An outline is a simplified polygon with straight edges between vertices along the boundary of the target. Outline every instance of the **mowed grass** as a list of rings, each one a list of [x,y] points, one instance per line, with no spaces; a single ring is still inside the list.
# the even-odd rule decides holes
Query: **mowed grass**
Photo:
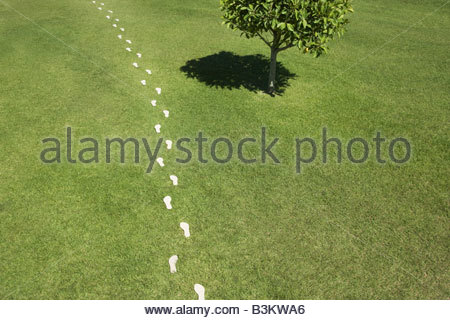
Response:
[[[4,1],[63,42],[59,41],[4,4],[0,1],[0,299],[195,299],[194,282],[206,286],[206,299],[449,299],[449,160],[450,86],[449,49],[450,7],[443,1],[355,0],[348,33],[332,43],[330,54],[317,59],[292,49],[280,54],[280,63],[297,78],[290,79],[283,95],[274,97],[235,84],[242,80],[242,70],[223,74],[228,66],[214,63],[205,78],[232,85],[223,88],[188,76],[181,69],[190,61],[229,51],[238,57],[268,55],[268,50],[259,40],[248,40],[222,26],[217,1],[199,0],[105,1],[105,10],[99,12],[90,1]],[[174,160],[185,155],[178,150],[160,151],[167,165],[146,175],[147,161],[142,147],[142,164],[133,164],[131,148],[125,164],[118,164],[118,150],[113,164],[105,164],[105,137],[147,137],[153,148],[158,137],[152,127],[160,122],[164,139],[195,138],[200,130],[209,139],[205,151],[213,138],[226,137],[236,143],[245,136],[260,139],[262,125],[267,128],[269,142],[274,137],[281,139],[273,150],[282,163],[261,163],[258,145],[248,146],[245,155],[258,157],[258,162],[250,165],[239,162],[235,153],[230,164],[218,165],[206,153],[207,164],[198,163],[196,142],[190,143],[195,159],[182,166]],[[350,164],[344,152],[342,164],[336,164],[336,149],[331,146],[328,164],[322,164],[320,143],[316,162],[304,166],[301,174],[295,174],[295,138],[311,137],[320,142],[322,127],[345,143],[353,137],[363,137],[370,142],[371,154],[366,164]],[[378,130],[389,140],[402,136],[412,142],[412,158],[407,164],[378,164],[375,159],[373,138]],[[74,134],[74,155],[85,146],[77,142],[84,137],[94,137],[100,142],[100,164],[69,164],[65,158],[65,126],[71,126]],[[62,164],[43,165],[39,159],[45,137],[58,137],[62,143]],[[105,17],[107,8],[113,10],[126,39],[132,40],[133,53],[125,52],[126,42],[117,39],[118,32]],[[177,274],[169,274],[168,258],[176,253],[179,257]],[[187,240],[178,225],[182,220],[190,223],[192,236]],[[170,193],[175,210],[167,211],[161,199]],[[130,65],[135,61],[154,72],[151,77]],[[181,181],[179,187],[170,186],[169,174],[176,174]],[[153,87],[161,87],[164,93],[157,98]],[[158,99],[158,108],[150,107],[149,99]],[[161,112],[165,107],[172,113],[166,120]],[[146,78],[151,84],[144,88],[138,81]],[[388,158],[387,144],[382,145],[383,158]],[[142,52],[142,59],[136,59],[135,52]]]

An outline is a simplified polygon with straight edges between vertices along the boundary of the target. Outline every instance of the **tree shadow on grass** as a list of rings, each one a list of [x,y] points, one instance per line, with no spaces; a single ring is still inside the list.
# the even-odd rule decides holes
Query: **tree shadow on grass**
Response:
[[[196,79],[210,87],[225,88],[230,90],[235,89],[244,88],[252,92],[263,91],[267,91],[270,65],[270,59],[260,54],[243,56],[237,55],[231,52],[221,51],[221,52],[197,59],[190,60],[179,69],[189,78]],[[298,76],[292,73],[283,66],[279,61],[277,65],[276,92],[280,96],[289,85],[289,80]]]

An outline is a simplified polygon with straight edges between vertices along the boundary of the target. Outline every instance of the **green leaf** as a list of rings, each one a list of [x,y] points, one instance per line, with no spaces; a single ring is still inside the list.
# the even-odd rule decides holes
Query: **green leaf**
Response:
[[[277,28],[282,29],[280,30],[284,30],[286,27],[286,23],[282,22],[283,23],[279,23],[277,26]]]

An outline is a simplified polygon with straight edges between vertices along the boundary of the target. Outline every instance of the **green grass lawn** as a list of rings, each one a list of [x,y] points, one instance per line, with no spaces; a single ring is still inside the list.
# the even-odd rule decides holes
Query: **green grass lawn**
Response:
[[[270,52],[260,40],[248,40],[222,26],[217,0],[104,0],[106,9],[99,12],[89,0],[0,0],[0,299],[195,299],[194,282],[206,287],[206,299],[449,299],[449,180],[450,66],[449,53],[450,3],[435,12],[446,0],[356,0],[346,36],[332,43],[329,55],[316,59],[292,49],[280,54],[286,84],[283,95],[271,97],[260,91],[266,80],[264,59]],[[126,164],[113,163],[69,164],[62,151],[62,164],[44,165],[39,159],[45,137],[58,137],[65,144],[65,126],[72,126],[75,141],[87,136],[102,140],[108,137],[147,137],[153,145],[158,138],[152,126],[161,122],[163,138],[196,137],[199,131],[211,139],[223,136],[235,142],[247,136],[258,138],[264,125],[270,138],[281,138],[274,151],[282,163],[242,164],[234,155],[230,164],[218,165],[207,155],[208,163],[179,164],[174,160],[185,155],[175,149],[162,151],[166,166],[146,175],[147,161],[134,165],[130,156]],[[303,167],[302,174],[295,174],[295,138],[310,137],[320,141],[322,127],[328,127],[329,135],[347,141],[354,137],[365,137],[374,151],[373,137],[378,130],[389,140],[401,136],[412,143],[412,158],[407,164],[377,164],[372,152],[367,163],[355,165],[345,159],[338,165],[333,147],[328,164],[317,161]],[[127,39],[132,39],[133,54],[126,51],[105,10],[112,9]],[[185,239],[178,225],[183,220],[190,224],[192,237]],[[177,274],[169,274],[168,258],[178,254]],[[134,61],[153,70],[151,78],[131,65]],[[175,210],[167,211],[161,199],[170,193]],[[59,41],[4,4],[6,3],[64,42]],[[246,149],[247,156],[260,154],[257,145]],[[172,187],[169,174],[177,174],[181,183]],[[158,108],[150,107],[149,99],[158,98]],[[144,88],[138,81],[149,78],[151,84]],[[164,94],[157,98],[153,88],[161,87]],[[170,117],[164,120],[163,107],[171,111]],[[83,147],[75,142],[74,154]],[[142,52],[142,59],[136,59],[135,52]]]

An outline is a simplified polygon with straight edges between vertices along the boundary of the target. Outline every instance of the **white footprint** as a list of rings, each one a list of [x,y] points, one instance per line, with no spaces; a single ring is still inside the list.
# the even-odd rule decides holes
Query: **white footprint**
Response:
[[[169,111],[167,110],[163,110],[163,112],[166,118],[170,117],[169,116]]]
[[[152,71],[148,69],[146,69],[146,71],[150,76],[152,73]]]
[[[174,175],[170,175],[170,179],[173,183],[173,185],[177,186],[178,184],[178,177]]]
[[[137,53],[138,58],[141,58],[142,56],[142,54],[141,53]]]
[[[184,236],[188,238],[189,236],[190,238],[189,224],[184,222],[182,222],[181,221],[180,226],[183,230],[184,232]]]
[[[132,48],[127,47],[126,50],[129,52],[133,51],[130,49]]]
[[[122,39],[122,35],[119,34],[118,37],[120,39]]]
[[[141,80],[141,84],[145,86],[146,84],[146,80]]]
[[[165,204],[167,209],[170,210],[172,209],[172,205],[171,204],[172,198],[169,196],[165,196],[163,200]]]
[[[136,68],[138,68],[139,67],[137,63],[135,61],[132,65]]]
[[[195,292],[198,294],[198,300],[205,300],[205,289],[202,285],[198,284],[195,284],[194,287]]]
[[[117,27],[117,24],[115,24],[111,25],[115,28]]]
[[[152,100],[151,102],[152,106],[156,107],[157,101],[156,100]]]
[[[165,143],[167,144],[167,148],[168,150],[172,149],[172,144],[173,144],[171,140],[166,140]]]
[[[107,19],[111,19],[111,17],[110,16],[106,16]]]
[[[160,157],[156,159],[156,160],[161,167],[165,167],[164,166],[163,158]]]
[[[123,33],[125,30],[124,28],[120,28],[120,29]]]
[[[126,40],[127,43],[131,44],[132,43],[131,40]]]
[[[177,272],[176,265],[176,264],[178,260],[178,256],[176,255],[174,255],[169,258],[169,260],[170,272],[173,273]]]
[[[155,128],[154,126],[156,133],[160,133],[161,131],[160,132],[161,126],[162,125],[159,124],[155,125]]]
[[[155,89],[159,96],[161,93],[161,88],[157,88]]]

